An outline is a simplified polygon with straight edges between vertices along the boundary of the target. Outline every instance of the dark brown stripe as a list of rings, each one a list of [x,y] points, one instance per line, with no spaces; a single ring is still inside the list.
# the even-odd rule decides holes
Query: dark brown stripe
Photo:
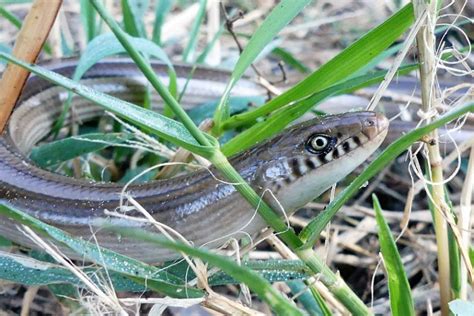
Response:
[[[301,177],[303,174],[301,173],[299,160],[297,159],[292,159],[291,161],[293,174],[297,177]]]
[[[350,144],[347,140],[345,143],[344,141],[342,148],[344,151],[346,153],[350,151]]]
[[[320,159],[321,164],[324,164],[328,162],[328,160],[326,158],[326,154],[321,154],[323,155],[318,155],[319,161]]]
[[[316,165],[314,163],[311,159],[312,158],[307,158],[309,159],[305,159],[305,163],[307,167],[311,170],[312,170],[316,169]]]
[[[353,139],[357,146],[361,146],[362,144],[360,138],[358,136],[354,136]]]

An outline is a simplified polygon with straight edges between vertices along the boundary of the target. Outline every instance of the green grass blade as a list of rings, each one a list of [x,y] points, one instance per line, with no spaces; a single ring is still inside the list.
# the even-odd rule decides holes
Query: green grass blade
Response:
[[[378,71],[376,72],[367,74],[362,76],[347,80],[339,84],[330,87],[324,90],[290,104],[286,107],[279,110],[269,117],[266,121],[262,121],[254,125],[248,129],[242,132],[227,143],[222,147],[222,151],[229,156],[246,149],[257,143],[266,139],[284,129],[287,125],[303,115],[318,103],[331,96],[350,92],[365,86],[369,86],[374,84],[383,80],[387,71]],[[224,125],[225,129],[235,127],[239,125],[238,116],[232,116]],[[399,69],[397,73],[400,74],[407,73],[417,68],[417,65],[408,65]]]
[[[253,271],[236,263],[228,258],[214,254],[203,249],[195,248],[179,242],[172,241],[157,234],[135,229],[123,229],[117,230],[112,227],[110,229],[124,236],[155,243],[160,246],[187,254],[187,255],[201,259],[217,267],[240,282],[244,283],[263,300],[268,303],[277,314],[286,315],[303,315],[301,311],[299,310],[272,287],[270,283]]]
[[[461,297],[462,278],[461,275],[461,260],[459,248],[452,230],[451,227],[448,227],[448,240],[449,250],[450,272],[450,280],[452,295],[452,299],[457,299]]]
[[[183,55],[183,61],[187,63],[191,62],[195,54],[198,40],[200,27],[203,22],[206,12],[207,0],[200,0],[199,9],[194,20],[192,28],[190,34],[188,43],[184,50]]]
[[[98,30],[97,25],[96,13],[91,4],[89,0],[80,0],[80,15],[85,34],[88,42],[92,41],[97,34]]]
[[[68,42],[68,41],[63,32],[61,32],[61,42],[60,40],[61,50],[64,58],[65,57],[66,58],[71,57],[76,54],[74,50],[74,43],[72,42]]]
[[[89,44],[79,60],[73,77],[74,80],[78,80],[97,62],[109,56],[126,53],[125,49],[117,39],[113,33],[106,33],[97,37],[92,41]],[[131,37],[129,35],[128,39],[131,43],[139,52],[158,59],[167,65],[170,70],[176,75],[173,64],[163,49],[151,41],[143,38]]]
[[[182,89],[178,98],[179,103],[185,94],[188,86],[190,82],[198,65],[204,63],[206,58],[213,47],[222,34],[224,29],[224,24],[221,24],[219,31],[215,34],[213,38],[197,58],[193,66],[193,67],[189,73],[186,81],[183,88]]]
[[[270,270],[264,269],[260,271],[259,270],[251,269],[254,271],[263,277],[263,278],[272,283],[275,282],[279,282],[291,280],[300,280],[308,278],[308,274],[304,274],[300,272],[289,271],[285,270]],[[235,279],[223,272],[219,272],[221,273],[217,273],[209,278],[209,284],[214,286],[219,285],[236,284],[240,284],[239,280]],[[247,265],[246,266],[251,267]]]
[[[378,233],[381,251],[385,268],[388,276],[388,281],[389,295],[392,315],[396,316],[415,315],[414,304],[410,286],[396,244],[389,227],[383,216],[380,204],[375,194],[372,195],[372,196],[378,229]]]
[[[71,271],[64,267],[53,262],[46,262],[44,258],[40,258],[0,251],[0,280],[4,280],[29,286],[41,286],[53,284],[70,284],[81,287],[85,286],[81,282]],[[277,282],[302,279],[306,278],[310,275],[305,271],[305,266],[301,261],[295,260],[269,260],[269,262],[256,261],[242,262],[242,265],[254,271],[270,282]],[[120,273],[109,270],[106,277],[110,279],[116,292],[124,291],[141,292],[146,291],[146,287],[139,283],[134,282]],[[187,264],[177,264],[181,266],[177,272],[176,263],[172,261],[169,268],[163,266],[162,270],[168,273],[173,279],[176,284],[180,282],[184,284],[184,280],[190,280],[196,277]],[[209,285],[214,286],[233,284],[238,284],[239,281],[220,271],[208,278]],[[92,268],[86,267],[81,270],[86,273],[99,287],[105,277],[101,273],[102,268]],[[176,275],[180,279],[174,279]]]
[[[195,65],[196,64],[204,64],[205,61],[210,52],[214,47],[218,40],[222,35],[225,29],[224,25],[226,24],[222,23],[219,28],[219,29],[215,34],[212,39],[206,46],[196,59]]]
[[[325,211],[321,213],[308,224],[301,232],[299,236],[305,243],[305,247],[312,247],[322,231],[340,208],[355,194],[359,191],[362,186],[385,167],[412,144],[431,131],[442,126],[463,115],[470,112],[474,112],[474,103],[470,103],[447,113],[429,124],[416,129],[401,137],[390,145],[348,186],[328,205]]]
[[[295,280],[293,281],[287,281],[286,283],[291,290],[293,296],[298,295],[297,299],[304,307],[306,312],[310,315],[318,316],[322,316],[326,315],[321,307],[320,307],[319,303],[311,293],[311,292],[307,285],[303,282],[299,280]]]
[[[300,280],[308,278],[311,274],[308,269],[302,261],[298,260],[269,259],[267,260],[243,261],[242,260],[241,265],[250,269],[256,272],[267,280],[272,283],[275,282],[293,280]],[[184,261],[177,264],[171,261],[166,271],[184,280],[187,278],[188,280],[194,278],[195,274],[190,269],[187,262]],[[237,284],[240,282],[224,272],[220,271],[208,277],[208,281],[210,285],[216,285]],[[213,267],[211,264],[208,269]],[[166,262],[164,266],[168,265]]]
[[[168,118],[155,112],[142,108],[135,105],[96,91],[43,68],[25,63],[7,54],[0,52],[0,57],[20,66],[41,77],[67,89],[99,105],[105,109],[135,124],[147,132],[157,135],[173,143],[204,156],[209,156],[213,151],[214,147],[200,145],[184,126],[179,122]],[[209,134],[207,138],[210,143],[216,142]]]
[[[35,148],[31,151],[30,158],[39,166],[44,168],[50,166],[69,160],[82,155],[100,150],[113,145],[123,143],[132,138],[131,135],[122,133],[92,133],[78,136],[74,136],[48,143]]]
[[[238,115],[238,120],[245,122],[251,117],[261,117],[290,103],[325,89],[338,82],[345,79],[367,64],[386,49],[410,27],[414,20],[412,4],[406,6],[383,23],[369,32],[347,48],[299,83],[279,96],[273,99],[263,106],[251,112],[245,113]]]
[[[246,70],[254,61],[262,51],[267,44],[270,43],[280,30],[288,24],[311,0],[281,0],[278,4],[270,13],[253,35],[242,53],[232,73],[229,81],[215,115],[214,117],[215,129],[218,133],[221,127],[220,124],[229,117],[229,112],[227,106],[227,99],[233,86],[242,76]]]
[[[169,12],[173,4],[173,0],[157,0],[157,2],[155,12],[155,20],[153,28],[152,39],[152,41],[156,43],[158,45],[162,45],[162,38],[161,40],[162,29],[166,16]]]
[[[2,6],[0,6],[0,16],[2,16],[6,19],[17,28],[20,29],[23,22],[12,13]]]
[[[0,279],[28,286],[33,286],[72,285],[83,288],[84,284],[68,269],[55,263],[47,262],[23,255],[16,254],[0,251]],[[122,274],[112,271],[108,271],[107,274],[100,268],[83,268],[82,270],[98,287],[102,287],[104,279],[109,279],[113,285],[114,290],[118,292],[123,291],[142,292],[146,290],[144,286],[131,280]]]
[[[263,48],[254,60],[253,63],[256,63],[269,57],[270,54],[280,45],[281,45],[282,41],[280,38],[275,38],[275,39],[271,41],[264,47]]]
[[[65,268],[59,265],[37,260],[27,256],[0,251],[0,279],[29,286],[37,286],[61,283],[79,283],[77,278]]]
[[[315,287],[310,287],[310,289],[314,298],[317,302],[322,312],[322,315],[327,316],[331,316],[333,315],[331,311],[331,310],[326,302],[319,292],[317,292]]]
[[[123,22],[125,31],[132,36],[136,37],[147,38],[146,34],[144,22],[144,15],[147,9],[149,4],[149,0],[121,0],[121,4],[123,15]]]
[[[231,113],[240,113],[248,109],[250,105],[255,106],[260,106],[265,103],[265,96],[253,96],[251,97],[229,97],[229,108]],[[207,119],[211,119],[216,108],[218,104],[218,100],[212,101],[202,104],[198,107],[188,110],[188,114],[198,126],[203,120]]]
[[[0,214],[14,220],[19,223],[26,225],[42,235],[51,238],[68,247],[88,260],[102,265],[108,269],[126,275],[139,283],[150,285],[146,282],[154,279],[154,289],[168,295],[175,297],[201,297],[203,293],[200,290],[186,287],[179,278],[166,272],[161,269],[148,265],[142,262],[101,247],[93,243],[88,242],[81,238],[76,238],[63,231],[45,223],[27,214],[6,205],[0,203]]]
[[[462,285],[461,258],[460,250],[456,241],[456,239],[452,229],[450,225],[448,225],[448,246],[449,256],[450,278],[450,282],[452,295],[451,299],[456,299],[460,298]],[[448,190],[445,185],[444,189],[445,195],[445,200],[449,208],[449,211],[454,219],[456,216],[451,199]],[[434,206],[431,199],[428,199],[431,212],[437,211]],[[430,189],[432,186],[428,184]],[[424,170],[430,170],[428,168]]]
[[[310,68],[305,65],[304,63],[299,60],[292,54],[288,51],[283,48],[279,47],[277,47],[273,49],[271,53],[279,58],[288,65],[292,67],[301,73],[310,73]]]
[[[80,294],[77,287],[73,285],[67,284],[52,284],[46,286],[56,298],[61,305],[66,308],[70,311],[80,310],[82,306],[78,303],[80,296]]]

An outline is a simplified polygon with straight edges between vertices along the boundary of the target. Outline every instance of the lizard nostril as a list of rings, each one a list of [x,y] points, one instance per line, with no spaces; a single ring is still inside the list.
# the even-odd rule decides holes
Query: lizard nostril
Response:
[[[387,130],[389,125],[389,122],[387,118],[382,114],[378,113],[371,117],[365,119],[363,122],[362,132],[370,139],[372,139],[378,135],[378,134],[383,132]]]
[[[362,131],[369,139],[373,139],[378,133],[378,127],[377,129],[376,119],[372,118],[368,118],[363,121],[363,126]]]

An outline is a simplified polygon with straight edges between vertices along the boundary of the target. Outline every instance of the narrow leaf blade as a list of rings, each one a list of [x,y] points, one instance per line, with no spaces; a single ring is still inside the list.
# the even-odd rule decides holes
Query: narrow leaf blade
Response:
[[[62,162],[69,160],[82,155],[100,150],[115,144],[120,144],[132,138],[126,134],[120,133],[110,133],[106,134],[102,133],[92,133],[78,136],[74,136],[49,143],[33,148],[30,157],[37,165],[44,168]]]
[[[415,315],[414,304],[410,286],[396,244],[389,227],[383,216],[380,204],[375,194],[372,195],[373,205],[375,211],[378,228],[378,233],[381,251],[388,278],[389,295],[392,315],[396,316]]]

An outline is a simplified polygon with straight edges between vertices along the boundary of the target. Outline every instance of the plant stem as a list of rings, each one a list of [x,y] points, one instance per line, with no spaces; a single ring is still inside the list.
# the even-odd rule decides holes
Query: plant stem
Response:
[[[435,128],[429,135],[431,142],[427,147],[429,162],[429,171],[433,183],[432,190],[432,198],[435,211],[433,212],[436,238],[437,243],[438,265],[438,277],[440,289],[441,313],[444,316],[449,315],[448,303],[451,297],[449,252],[448,239],[448,231],[447,222],[443,216],[451,216],[445,199],[444,182],[441,157],[438,142],[438,133]],[[417,36],[417,43],[420,66],[421,91],[422,101],[422,110],[426,113],[430,113],[435,100],[434,79],[436,74],[435,43],[434,29],[436,24],[436,14],[438,1],[432,0],[428,2],[424,0],[413,0],[416,17],[420,16],[425,10],[427,13],[426,25],[422,26]]]
[[[311,248],[296,250],[296,253],[301,260],[313,271],[320,271],[319,279],[338,299],[353,315],[366,315],[371,314],[368,309],[364,304],[360,304],[360,300],[353,292],[340,276],[335,274],[328,268],[326,264],[317,257]]]

